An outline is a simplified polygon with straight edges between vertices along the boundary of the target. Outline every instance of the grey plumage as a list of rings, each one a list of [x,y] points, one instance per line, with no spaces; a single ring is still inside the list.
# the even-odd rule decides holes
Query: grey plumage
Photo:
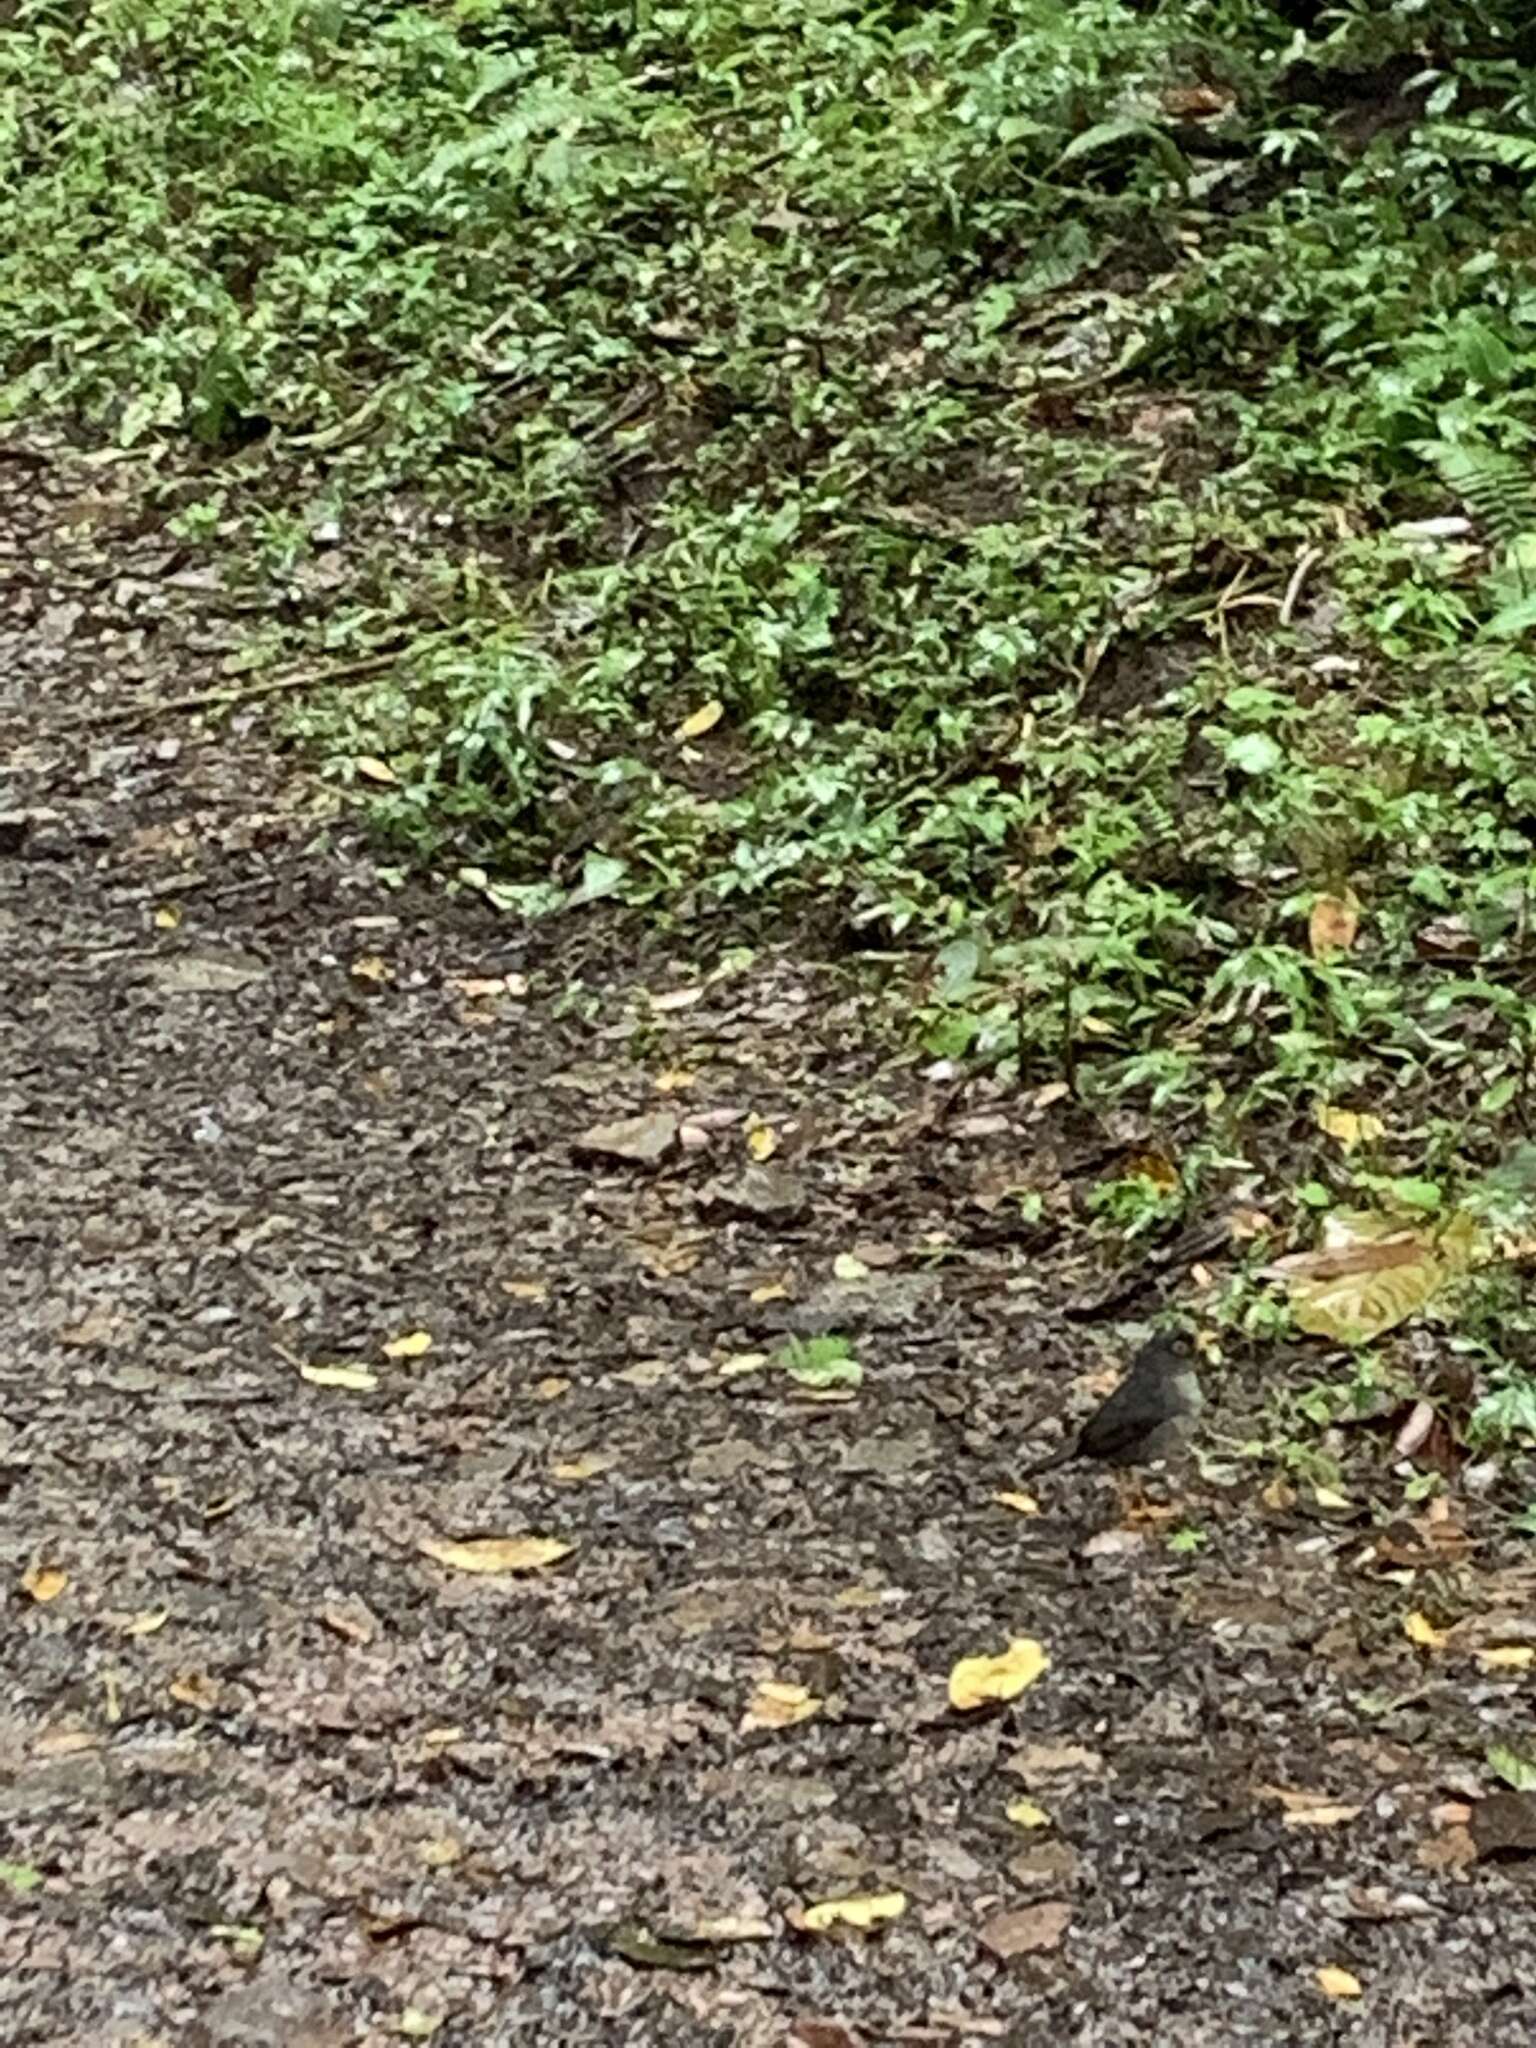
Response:
[[[1147,1464],[1169,1456],[1180,1449],[1204,1403],[1193,1351],[1180,1337],[1159,1332],[1136,1354],[1123,1381],[1087,1420],[1071,1443],[1030,1469],[1038,1474],[1079,1458],[1117,1466]]]

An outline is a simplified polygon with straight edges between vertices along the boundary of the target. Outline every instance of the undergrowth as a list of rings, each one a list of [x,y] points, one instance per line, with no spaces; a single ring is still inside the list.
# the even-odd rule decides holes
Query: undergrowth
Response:
[[[368,793],[397,847],[526,912],[616,895],[671,920],[788,910],[826,945],[910,948],[921,1028],[934,1051],[1198,1120],[1209,1157],[1239,1156],[1254,1122],[1298,1130],[1318,1102],[1370,1104],[1416,1173],[1491,1151],[1529,1108],[1536,683],[1529,651],[1536,413],[1536,97],[1517,10],[1117,0],[725,0],[352,6],[284,0],[18,0],[0,33],[0,118],[11,234],[0,267],[4,411],[71,416],[154,464],[175,529],[263,609],[243,664],[399,647],[386,677],[314,697],[296,726],[344,778],[381,759],[397,780]],[[1317,958],[1306,935],[1319,892],[1359,902],[1355,948]]]

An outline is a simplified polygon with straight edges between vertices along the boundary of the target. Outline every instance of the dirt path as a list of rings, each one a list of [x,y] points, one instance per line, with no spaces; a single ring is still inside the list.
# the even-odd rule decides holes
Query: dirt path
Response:
[[[1069,1323],[1042,1246],[985,1192],[1086,1142],[1027,1106],[938,1099],[910,1061],[882,1062],[830,970],[619,952],[617,938],[546,937],[423,892],[390,893],[256,741],[180,723],[91,731],[89,709],[199,687],[235,629],[114,471],[12,454],[0,464],[2,809],[0,856],[0,1095],[8,1338],[0,1439],[8,1640],[0,1721],[0,2007],[6,2039],[34,2044],[693,2043],[1027,2042],[1489,2044],[1533,2039],[1531,1863],[1476,1854],[1459,1802],[1490,1790],[1484,1748],[1529,1741],[1528,1678],[1408,1642],[1401,1621],[1478,1573],[1483,1605],[1520,1613],[1529,1585],[1491,1510],[1458,1504],[1454,1543],[1418,1526],[1370,1556],[1367,1528],[1215,1468],[1179,1484],[1177,1522],[1122,1523],[1105,1480],[1053,1474],[1029,1518],[992,1499],[1019,1486],[1030,1419],[1084,1404],[1087,1377],[1124,1357],[1130,1326]],[[950,1710],[952,1662],[1024,1634],[1046,1645],[1047,1676],[995,1715]],[[867,1373],[855,1400],[815,1401],[762,1355],[825,1330],[848,1337]],[[542,1571],[477,1577],[428,1558],[421,1542],[531,1533],[573,1546]],[[576,1139],[602,1119],[665,1110],[682,1133],[652,1166],[583,1157]],[[809,1902],[900,1891],[906,1911],[869,1936],[795,1926]],[[1238,1438],[1263,1404],[1259,1368],[1233,1367],[1215,1391],[1212,1442]],[[749,1116],[772,1128],[776,1182],[743,1186]],[[373,1374],[372,1390],[304,1376],[339,1361]],[[1355,1977],[1362,1996],[1327,1995],[1317,1970]],[[391,1360],[384,1346],[419,1331],[431,1349]],[[1197,1551],[1167,1548],[1178,1520],[1203,1532]]]

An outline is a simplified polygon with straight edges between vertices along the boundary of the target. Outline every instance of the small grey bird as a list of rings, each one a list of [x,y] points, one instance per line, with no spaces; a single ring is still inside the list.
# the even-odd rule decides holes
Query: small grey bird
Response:
[[[1180,1337],[1166,1332],[1154,1335],[1136,1354],[1124,1379],[1083,1425],[1075,1438],[1065,1447],[1029,1469],[1033,1475],[1078,1459],[1092,1460],[1114,1466],[1144,1465],[1170,1456],[1182,1446],[1204,1404],[1193,1351]]]

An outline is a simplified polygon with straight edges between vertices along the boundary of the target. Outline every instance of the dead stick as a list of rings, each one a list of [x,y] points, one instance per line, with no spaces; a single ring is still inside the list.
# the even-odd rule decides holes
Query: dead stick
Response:
[[[359,679],[385,670],[400,659],[401,649],[322,669],[304,670],[233,688],[214,688],[174,698],[104,709],[67,722],[66,730],[133,724],[161,716],[229,706],[263,696]]]

